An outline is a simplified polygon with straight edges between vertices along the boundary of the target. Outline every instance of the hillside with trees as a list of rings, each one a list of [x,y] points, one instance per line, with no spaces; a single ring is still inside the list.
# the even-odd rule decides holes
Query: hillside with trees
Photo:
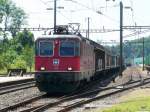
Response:
[[[139,39],[132,40],[124,42],[123,45],[123,55],[124,59],[129,60],[131,60],[137,58],[143,57],[143,38],[139,38]],[[149,63],[150,65],[150,36],[146,37],[144,37],[144,47],[145,63],[147,64]],[[120,49],[119,45],[115,45],[117,46],[107,46],[108,49],[112,49],[110,50],[114,53],[112,54],[116,54],[120,55]]]
[[[143,56],[143,38],[141,38],[139,39],[133,40],[125,43],[124,46],[124,56],[127,58],[134,58],[132,57],[138,58]],[[150,37],[144,37],[144,52],[145,56],[146,56],[150,55],[150,46],[149,48],[150,44]]]

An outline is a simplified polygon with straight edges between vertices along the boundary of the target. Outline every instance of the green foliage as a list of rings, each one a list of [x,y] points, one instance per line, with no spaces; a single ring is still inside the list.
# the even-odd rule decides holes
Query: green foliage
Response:
[[[8,32],[10,32],[12,35],[12,37],[15,37],[17,33],[18,31],[19,33],[19,29],[23,24],[24,26],[25,20],[27,17],[25,13],[22,9],[18,7],[10,0],[0,0],[0,24],[3,24],[1,25],[8,29]],[[8,37],[6,35],[7,32],[5,31],[3,31],[4,38]]]
[[[145,57],[144,62],[146,65],[150,65],[150,55],[149,55]]]
[[[0,36],[4,38],[1,40],[0,41],[0,69],[1,71],[5,69],[6,70],[9,68],[30,68],[31,71],[34,61],[33,61],[34,59],[34,35],[30,32],[25,29],[23,32],[19,32],[19,28],[26,23],[26,19],[27,17],[25,13],[21,8],[17,7],[15,3],[11,0],[0,0],[0,26],[3,26],[9,30],[7,31],[2,31],[0,32]],[[8,35],[11,34],[13,38],[8,38]]]
[[[140,98],[125,102],[112,107],[113,108],[106,109],[102,111],[95,111],[98,112],[149,112],[150,110],[150,97],[145,97],[147,98]]]
[[[0,50],[1,51],[0,54],[0,70],[4,70],[3,69],[7,70],[9,68],[24,68],[29,69],[31,70],[33,66],[34,60],[34,37],[32,33],[27,31],[23,31],[23,32],[18,33],[15,38],[13,38],[9,40],[6,41],[8,42],[0,42],[0,47],[3,47]]]
[[[14,51],[10,49],[8,50],[7,51],[2,53],[0,56],[0,63],[1,61],[0,66],[1,66],[0,69],[6,69],[10,67],[10,65],[17,56],[17,53]]]
[[[24,31],[17,34],[16,39],[17,43],[20,43],[24,48],[27,44],[29,47],[33,46],[34,42],[34,38],[33,34],[25,29]]]
[[[123,53],[124,59],[129,60],[133,60],[133,58],[138,58],[143,57],[143,38],[139,38],[141,39],[137,39],[129,41],[123,43]],[[150,58],[150,49],[149,45],[150,47],[150,36],[148,37],[144,37],[144,52],[146,60],[145,62],[148,63],[148,59]],[[120,53],[120,46],[118,45],[114,47],[111,47],[113,53],[121,54]],[[149,60],[149,65],[150,63],[150,62]],[[149,58],[147,57],[148,56],[149,56]]]
[[[32,66],[34,62],[34,50],[32,46],[32,48],[28,46],[25,46],[24,50],[23,48],[23,59],[25,60],[26,64],[30,69],[30,72],[32,67]]]
[[[132,41],[127,42],[124,46],[124,51],[125,57],[130,58],[134,58],[132,57],[137,58],[144,56],[143,55],[143,38],[139,38],[141,39],[137,39]],[[145,37],[144,40],[144,52],[145,56],[148,56],[150,53],[150,46],[149,48],[150,44],[150,37]]]
[[[20,8],[15,7],[12,13],[11,12],[12,20],[10,26],[9,25],[10,31],[13,37],[17,36],[16,35],[18,31],[19,33],[19,29],[21,26],[22,25],[25,23],[25,20],[27,17],[24,11]]]
[[[4,64],[2,55],[0,55],[0,70],[4,69]]]
[[[16,69],[19,68],[23,68],[21,69],[27,68],[26,64],[27,66],[25,59],[24,61],[22,57],[24,56],[18,56],[17,58],[13,60],[14,61],[10,64],[10,68]]]

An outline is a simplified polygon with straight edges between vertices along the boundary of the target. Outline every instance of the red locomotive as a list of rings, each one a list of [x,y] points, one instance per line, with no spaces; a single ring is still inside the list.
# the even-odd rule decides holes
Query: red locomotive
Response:
[[[79,87],[80,83],[84,82],[89,81],[101,75],[101,76],[105,77],[110,72],[117,72],[119,69],[119,59],[117,56],[113,56],[102,46],[93,41],[88,39],[81,36],[76,35],[68,33],[69,32],[60,28],[57,30],[57,34],[43,37],[37,39],[35,45],[36,49],[35,62],[35,68],[36,72],[35,77],[37,85],[40,91],[44,91],[48,93],[67,93],[72,91]]]

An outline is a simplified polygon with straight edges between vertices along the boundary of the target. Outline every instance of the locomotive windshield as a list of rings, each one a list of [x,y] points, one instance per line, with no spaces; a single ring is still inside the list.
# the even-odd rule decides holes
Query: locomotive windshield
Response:
[[[60,56],[79,56],[79,43],[78,43],[74,41],[61,41],[60,48]]]
[[[53,55],[53,42],[41,41],[39,45],[40,53],[41,56],[49,56]]]

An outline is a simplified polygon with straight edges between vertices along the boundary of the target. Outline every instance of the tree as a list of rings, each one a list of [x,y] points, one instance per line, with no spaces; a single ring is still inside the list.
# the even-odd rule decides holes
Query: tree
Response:
[[[17,38],[12,39],[15,41],[12,41],[14,47],[13,47],[17,52],[20,56],[21,53],[22,57],[22,61],[23,59],[26,63],[26,68],[28,67],[30,68],[30,72],[33,64],[34,58],[33,59],[34,55],[34,35],[30,32],[25,29],[23,32],[19,32],[16,37]]]
[[[4,69],[4,63],[3,58],[0,54],[0,70]]]
[[[17,8],[15,7],[11,14],[12,20],[10,26],[9,25],[10,31],[13,37],[15,37],[17,33],[18,31],[19,33],[19,28],[26,23],[25,19],[27,18],[24,11],[20,8]]]
[[[22,43],[21,44],[24,48],[27,44],[30,48],[31,47],[34,45],[34,37],[33,33],[30,32],[25,29],[23,32],[19,32],[16,37],[18,43]]]
[[[7,50],[7,51],[2,53],[1,58],[2,63],[0,64],[4,67],[3,68],[7,69],[11,67],[10,66],[13,62],[14,58],[15,60],[17,56],[17,53],[11,49]]]
[[[20,27],[25,23],[25,19],[27,18],[25,13],[22,9],[17,7],[11,0],[0,0],[0,22],[4,28],[8,29],[8,31],[12,34],[13,38],[19,30]],[[7,36],[6,37],[6,32],[5,29],[3,32],[4,36],[4,40]]]
[[[12,61],[14,62],[10,64],[10,68],[17,69],[18,68],[25,69],[27,64],[26,63],[24,59],[23,61],[23,56],[21,55],[17,57],[15,57],[17,58]]]
[[[34,51],[33,47],[26,46],[23,51],[23,58],[25,61],[27,65],[27,67],[31,68],[30,69],[30,72],[34,61]]]

